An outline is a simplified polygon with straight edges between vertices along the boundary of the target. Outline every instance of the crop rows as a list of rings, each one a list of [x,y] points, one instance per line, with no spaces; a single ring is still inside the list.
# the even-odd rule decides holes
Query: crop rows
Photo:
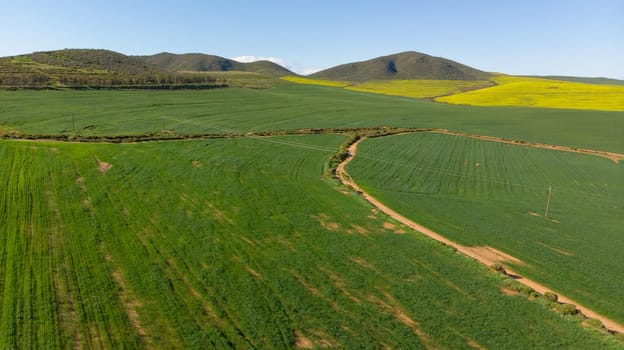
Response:
[[[294,346],[330,346],[348,348],[375,348],[382,344],[393,348],[462,347],[475,343],[487,348],[554,347],[579,348],[618,347],[618,343],[519,296],[506,296],[498,290],[509,282],[431,240],[413,234],[374,211],[356,196],[343,194],[332,180],[321,178],[333,152],[346,138],[334,135],[308,135],[261,139],[228,139],[118,145],[0,142],[1,177],[0,268],[0,348],[21,348],[290,348]]]
[[[438,104],[411,99],[350,91],[328,87],[284,83],[267,90],[233,89],[220,89],[208,91],[0,91],[0,124],[4,130],[32,134],[98,135],[109,136],[156,133],[164,129],[176,134],[207,133],[221,133],[225,128],[232,132],[294,130],[302,128],[359,127],[376,127],[380,126],[445,128],[450,130],[522,140],[624,153],[624,137],[620,134],[624,127],[624,119],[621,112],[582,111],[531,108],[469,107]],[[172,117],[189,122],[173,122],[164,117]]]
[[[126,335],[130,326],[117,299],[116,288],[111,282],[108,267],[100,254],[97,239],[97,227],[84,209],[80,191],[74,182],[78,181],[72,160],[59,160],[56,148],[3,144],[0,151],[3,160],[0,211],[3,215],[0,225],[0,256],[2,268],[0,272],[2,303],[0,334],[0,348],[51,348],[72,346],[77,343],[90,348],[111,348],[135,345]]]
[[[624,285],[620,276],[624,275],[624,267],[618,263],[624,241],[621,232],[624,215],[624,183],[622,179],[622,165],[603,158],[437,134],[411,134],[366,140],[360,145],[358,154],[347,170],[362,187],[400,213],[441,233],[451,239],[468,246],[491,246],[519,259],[524,263],[513,265],[514,269],[620,322],[624,321]],[[548,190],[551,185],[553,189],[548,218],[545,212]]]

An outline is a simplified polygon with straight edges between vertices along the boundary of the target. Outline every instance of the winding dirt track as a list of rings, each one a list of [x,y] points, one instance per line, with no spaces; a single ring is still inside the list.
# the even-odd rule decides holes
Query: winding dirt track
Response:
[[[375,207],[394,219],[415,230],[448,246],[454,247],[459,252],[480,262],[488,267],[495,263],[506,262],[510,262],[516,264],[523,262],[513,257],[489,247],[468,247],[452,241],[436,232],[413,221],[403,216],[387,206],[363,190],[351,177],[345,170],[346,165],[353,159],[356,154],[358,144],[365,139],[363,137],[349,147],[349,157],[337,166],[337,173],[342,183],[352,188]],[[529,287],[542,294],[549,292],[558,294],[558,302],[573,304],[587,317],[601,321],[606,328],[614,332],[624,333],[624,325],[607,318],[569,298],[564,296],[545,286],[522,276],[505,266],[507,273],[517,281]]]

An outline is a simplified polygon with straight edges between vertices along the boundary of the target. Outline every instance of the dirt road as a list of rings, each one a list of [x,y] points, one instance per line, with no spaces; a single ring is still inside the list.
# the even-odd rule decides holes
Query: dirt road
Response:
[[[346,165],[353,159],[356,154],[358,144],[365,139],[363,138],[352,144],[349,148],[349,157],[337,166],[337,172],[342,183],[352,188],[375,207],[394,219],[411,228],[448,246],[454,247],[457,251],[480,262],[488,267],[496,263],[502,263],[506,262],[516,264],[523,264],[520,260],[490,247],[468,247],[452,241],[438,233],[411,220],[403,216],[381,202],[364,191],[351,177],[345,170]],[[608,330],[624,333],[624,325],[607,318],[569,298],[564,296],[545,286],[518,274],[507,266],[504,266],[508,274],[514,276],[515,280],[529,287],[542,294],[549,292],[557,294],[559,302],[573,304],[586,316],[601,321]]]

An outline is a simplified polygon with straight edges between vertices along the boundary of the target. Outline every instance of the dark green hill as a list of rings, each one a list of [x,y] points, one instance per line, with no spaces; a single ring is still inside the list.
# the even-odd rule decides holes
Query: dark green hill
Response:
[[[55,51],[37,52],[29,54],[0,58],[0,88],[7,88],[11,89],[20,88],[28,89],[53,88],[147,88],[151,89],[168,88],[208,88],[225,86],[223,83],[217,83],[215,78],[205,75],[178,74],[169,72],[139,58],[124,55],[116,52],[105,50],[75,49],[67,49]]]
[[[136,56],[136,57],[165,70],[174,72],[179,71],[231,71],[252,72],[277,77],[296,74],[289,70],[275,63],[268,61],[260,61],[248,63],[244,63],[218,56],[195,53],[183,54],[161,53],[150,56]]]
[[[164,73],[164,70],[139,58],[125,55],[113,51],[94,49],[67,49],[63,50],[40,52],[19,56],[39,63],[54,66],[58,66],[67,68],[82,69],[98,71],[105,71],[124,74],[143,74]]]
[[[237,62],[223,58],[218,56],[201,54],[197,53],[182,54],[180,55],[165,52],[150,56],[136,56],[136,57],[167,71],[220,71],[241,70],[243,69],[236,69],[235,64]]]
[[[491,74],[467,66],[444,58],[436,57],[416,52],[405,52],[376,58],[365,61],[345,64],[314,73],[309,77],[322,79],[359,82],[371,80],[416,79],[451,80],[485,80],[491,78]]]

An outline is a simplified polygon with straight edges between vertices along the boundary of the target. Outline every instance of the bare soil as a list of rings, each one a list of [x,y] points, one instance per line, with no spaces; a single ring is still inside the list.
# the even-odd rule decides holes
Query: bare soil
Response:
[[[336,222],[334,222],[330,221],[330,217],[326,214],[324,213],[320,213],[322,214],[312,216],[313,218],[317,220],[324,229],[331,231],[337,231],[340,227],[340,225]]]
[[[128,291],[119,271],[115,269],[112,273],[113,280],[115,281],[118,287],[123,306],[126,312],[128,319],[135,330],[144,340],[147,336],[143,327],[141,326],[137,310],[142,304]]]
[[[506,295],[511,296],[519,295],[520,293],[516,291],[506,288],[500,288],[501,292]]]
[[[96,156],[96,158],[98,165],[98,170],[102,173],[104,174],[112,168],[112,164],[102,161]]]
[[[311,340],[310,340],[298,332],[295,332],[295,344],[294,344],[296,348],[306,349],[310,349],[314,348],[314,345]]]

